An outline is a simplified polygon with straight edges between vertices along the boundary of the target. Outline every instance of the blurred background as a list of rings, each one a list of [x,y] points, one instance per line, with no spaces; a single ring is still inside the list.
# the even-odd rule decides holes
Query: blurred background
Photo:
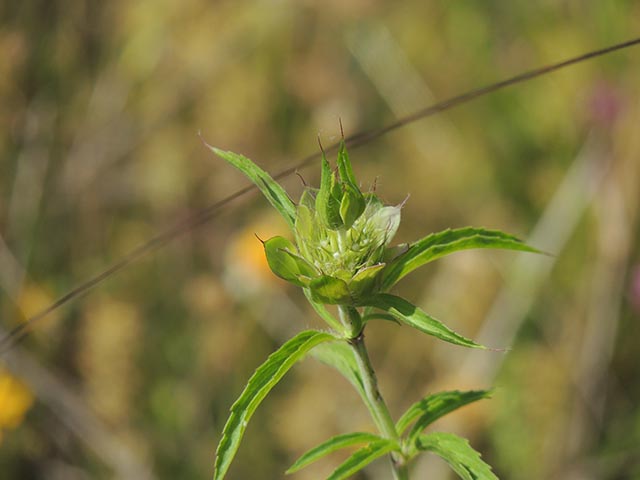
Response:
[[[197,132],[213,145],[243,153],[274,173],[317,151],[317,135],[328,146],[339,139],[339,118],[347,135],[382,126],[431,103],[533,68],[629,39],[640,33],[640,3],[632,1],[453,2],[443,1],[159,1],[30,0],[0,4],[0,322],[2,334],[161,231],[247,185],[245,178],[204,149]],[[640,198],[640,48],[635,47],[516,86],[396,131],[350,152],[356,174],[366,188],[376,181],[378,194],[390,204],[401,203],[409,193],[397,241],[409,241],[443,228],[470,225],[504,229],[555,255],[549,257],[494,251],[468,251],[444,258],[409,276],[395,290],[459,332],[494,347],[510,347],[507,353],[465,350],[387,323],[372,324],[366,334],[382,392],[396,417],[418,398],[439,390],[497,387],[493,398],[441,419],[433,428],[467,436],[502,479],[640,479],[640,259],[638,209]],[[217,217],[142,259],[41,321],[29,337],[0,360],[0,477],[10,479],[211,478],[214,453],[227,413],[254,369],[291,334],[320,325],[299,292],[267,271],[259,240],[287,230],[263,199],[250,194],[225,206]],[[329,368],[309,359],[296,366],[261,406],[250,424],[228,479],[278,479],[298,455],[334,434],[374,428],[350,385]],[[412,478],[453,479],[444,462],[426,455],[414,464]],[[344,456],[346,451],[290,477],[303,480],[325,478]],[[381,459],[354,479],[387,479],[389,465]],[[301,191],[302,181],[293,174],[283,181],[294,200]],[[299,172],[307,183],[318,184],[318,167]]]

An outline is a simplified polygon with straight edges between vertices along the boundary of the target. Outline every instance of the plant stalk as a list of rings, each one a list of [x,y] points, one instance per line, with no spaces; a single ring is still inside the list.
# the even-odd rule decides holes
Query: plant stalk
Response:
[[[362,378],[366,399],[367,406],[378,429],[384,438],[390,439],[400,443],[400,439],[387,406],[378,388],[377,379],[368,355],[364,340],[364,333],[361,328],[356,337],[349,339],[349,344],[355,354],[355,358]],[[391,464],[394,480],[408,480],[408,470],[403,456],[397,452],[390,453],[391,460]],[[339,307],[340,318],[344,322],[348,321],[350,315],[345,307]]]

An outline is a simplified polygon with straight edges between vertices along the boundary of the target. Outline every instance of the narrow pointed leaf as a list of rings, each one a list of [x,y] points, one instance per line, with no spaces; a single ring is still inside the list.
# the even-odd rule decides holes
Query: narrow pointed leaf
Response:
[[[457,345],[473,348],[487,348],[463,336],[458,334],[439,321],[427,314],[418,307],[399,297],[388,294],[381,293],[367,297],[362,303],[362,306],[368,306],[380,309],[388,313],[403,323],[442,340]]]
[[[231,413],[224,427],[221,439],[216,452],[216,457],[213,480],[222,480],[226,474],[239,446],[248,422],[260,403],[290,368],[310,350],[319,344],[337,339],[333,335],[323,332],[308,330],[300,333],[288,341],[275,352],[255,371],[241,395],[231,407]]]
[[[415,403],[406,411],[398,421],[396,425],[396,429],[401,435],[411,423],[417,419],[415,424],[409,437],[416,436],[413,432],[420,433],[427,426],[443,416],[461,407],[478,400],[490,397],[491,391],[447,391],[430,395]]]
[[[242,155],[232,152],[219,149],[205,143],[209,149],[235,167],[248,177],[261,191],[274,208],[280,213],[287,222],[289,226],[293,229],[295,221],[295,206],[281,185],[276,182],[267,172],[263,170],[250,160]]]
[[[364,443],[368,443],[385,439],[373,434],[364,432],[354,432],[335,436],[304,453],[286,472],[288,474],[293,473],[318,460],[340,449]]]
[[[386,290],[392,286],[403,277],[412,271],[427,263],[456,251],[481,248],[504,249],[538,253],[543,253],[532,247],[527,245],[517,238],[503,232],[481,228],[466,227],[453,230],[449,229],[429,235],[410,245],[407,251],[390,262],[382,275],[382,287]]]
[[[423,451],[429,451],[439,456],[445,460],[458,475],[462,480],[498,480],[498,478],[492,471],[491,467],[481,459],[481,455],[470,446],[468,441],[453,434],[437,432],[421,436],[416,443],[417,449]]]
[[[342,480],[348,478],[365,467],[374,460],[392,451],[399,450],[399,447],[395,441],[386,439],[382,439],[371,443],[357,451],[338,467],[326,480]]]

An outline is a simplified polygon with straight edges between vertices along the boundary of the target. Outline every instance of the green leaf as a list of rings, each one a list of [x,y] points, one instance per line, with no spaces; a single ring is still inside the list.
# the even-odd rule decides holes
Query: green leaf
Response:
[[[267,173],[250,160],[242,155],[232,152],[219,149],[205,143],[205,145],[217,155],[222,158],[235,167],[248,177],[261,191],[271,204],[283,217],[287,222],[289,226],[293,229],[296,215],[295,205],[288,196],[285,190]]]
[[[224,427],[221,439],[216,452],[216,457],[213,480],[220,480],[224,478],[238,449],[248,422],[260,403],[291,367],[316,345],[337,339],[332,334],[310,330],[300,333],[288,341],[275,352],[255,371],[241,395],[231,407],[231,413]]]
[[[334,342],[326,343],[319,345],[311,352],[311,356],[322,362],[334,368],[346,378],[353,386],[367,405],[368,399],[365,390],[363,381],[353,351],[345,341],[336,341]]]
[[[337,468],[326,480],[341,480],[346,479],[363,468],[376,459],[392,451],[399,451],[399,446],[395,441],[386,439],[380,439],[358,450]]]
[[[427,263],[456,251],[480,248],[486,248],[516,250],[534,253],[543,253],[540,251],[527,245],[514,236],[499,231],[480,228],[467,227],[453,230],[449,229],[441,232],[431,234],[410,245],[407,251],[390,262],[382,275],[382,289],[387,290],[403,277],[412,271]]]
[[[409,302],[399,297],[392,295],[383,293],[379,293],[366,298],[363,302],[361,306],[369,306],[377,308],[387,312],[404,324],[408,325],[428,334],[450,343],[462,346],[474,348],[486,348],[465,337],[458,334],[440,322]]]
[[[328,304],[339,304],[343,305],[352,303],[352,301],[348,287],[344,280],[326,275],[323,275],[312,280],[309,286],[312,294],[312,298],[316,301]]]
[[[296,249],[292,242],[279,235],[268,240],[263,243],[268,264],[274,274],[283,279],[300,286],[306,286],[309,282],[302,281],[301,277],[311,278],[317,274],[312,266],[300,256],[295,254]]]
[[[288,474],[293,473],[337,450],[359,444],[372,442],[385,439],[373,434],[364,432],[354,432],[335,436],[304,453],[286,472]]]
[[[422,431],[427,426],[443,416],[463,406],[478,400],[490,397],[491,391],[467,391],[466,392],[454,391],[441,392],[430,395],[415,403],[406,411],[398,421],[396,425],[396,429],[401,435],[405,430],[414,420],[418,419],[411,432],[408,438],[416,438]]]
[[[481,459],[481,455],[470,446],[468,441],[453,434],[437,432],[420,436],[416,443],[417,449],[423,451],[429,451],[443,458],[459,476],[464,480],[498,480],[498,478],[492,471],[491,467]]]

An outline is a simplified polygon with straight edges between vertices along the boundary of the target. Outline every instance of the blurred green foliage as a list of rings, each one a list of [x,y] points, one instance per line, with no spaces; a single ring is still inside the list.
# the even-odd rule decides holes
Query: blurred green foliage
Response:
[[[640,5],[634,1],[490,2],[402,1],[218,1],[26,1],[0,4],[0,261],[2,326],[7,330],[169,225],[247,185],[240,175],[211,155],[196,138],[199,129],[210,143],[245,154],[273,173],[315,150],[317,133],[327,145],[339,138],[338,118],[349,134],[381,125],[433,102],[535,67],[627,39],[640,32]],[[410,193],[398,239],[407,240],[440,229],[470,224],[507,230],[524,237],[534,230],[556,257],[538,260],[548,270],[534,274],[506,254],[460,253],[403,282],[403,293],[457,330],[497,347],[511,346],[509,353],[463,352],[392,325],[378,325],[369,332],[372,358],[392,412],[400,412],[417,397],[444,388],[498,388],[493,400],[462,410],[441,427],[468,436],[503,478],[627,479],[640,477],[640,362],[639,177],[640,51],[636,47],[541,78],[401,129],[350,153],[358,179],[367,179],[388,203],[399,203]],[[20,361],[5,365],[33,391],[36,399],[19,426],[0,425],[0,470],[3,478],[111,478],[119,463],[104,445],[117,446],[159,478],[208,478],[225,414],[255,367],[288,335],[317,324],[296,291],[268,273],[255,232],[262,238],[284,233],[265,202],[253,197],[227,205],[217,218],[124,270],[91,293],[43,320],[22,346],[28,358],[56,377],[92,411],[90,434],[78,437],[68,425],[89,420],[64,416],[35,386]],[[369,420],[347,383],[310,359],[295,369],[255,415],[229,479],[277,478],[302,451],[339,432],[370,429]],[[428,460],[415,466],[415,478],[447,478],[442,464]],[[330,460],[291,478],[318,479],[333,469]],[[531,308],[499,309],[494,302],[506,296],[512,303],[531,297]],[[284,184],[296,199],[302,182],[292,175]],[[373,469],[357,478],[385,478],[386,465]],[[306,182],[317,185],[316,168],[300,172]],[[0,410],[9,405],[9,394],[0,393]],[[572,194],[552,202],[564,185]],[[572,174],[586,164],[586,176]],[[491,363],[485,370],[464,367]]]

